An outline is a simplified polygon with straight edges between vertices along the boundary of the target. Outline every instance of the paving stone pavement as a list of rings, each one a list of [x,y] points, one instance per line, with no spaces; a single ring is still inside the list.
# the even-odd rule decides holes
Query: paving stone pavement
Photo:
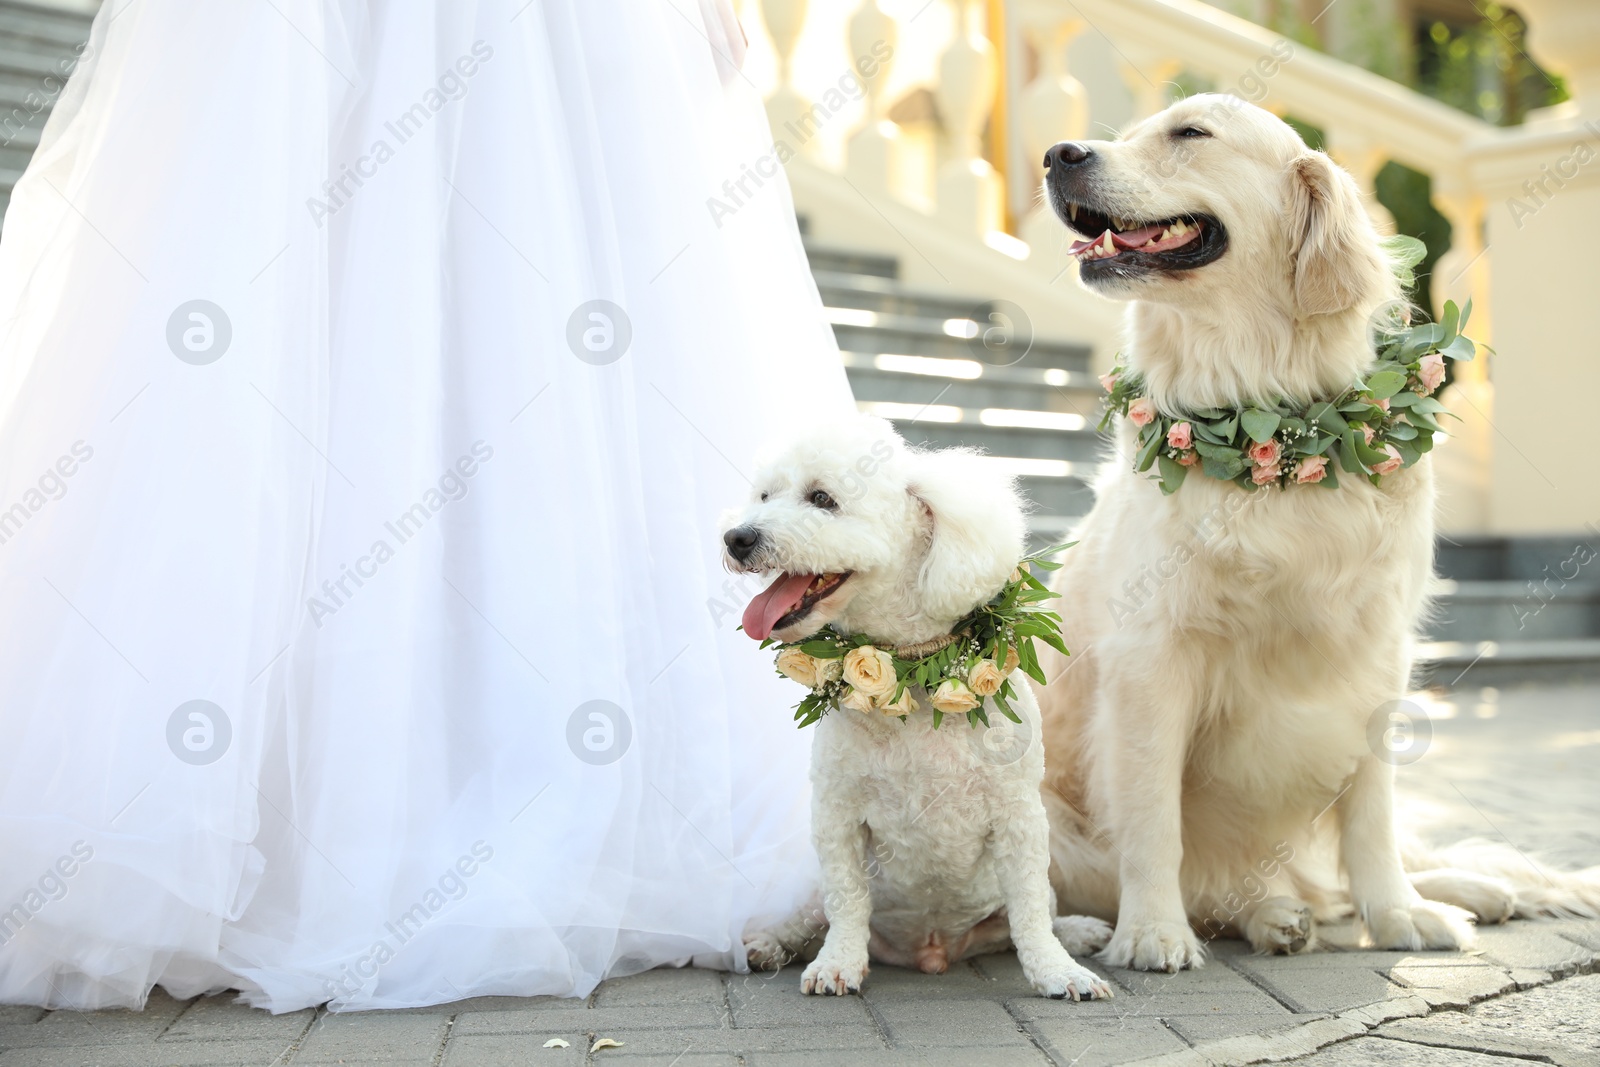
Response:
[[[789,1064],[983,1067],[1148,1064],[1194,1067],[1289,1061],[1313,1067],[1366,1065],[1504,1067],[1510,1062],[1600,1066],[1600,919],[1515,923],[1483,929],[1477,950],[1462,954],[1378,952],[1352,947],[1290,958],[1253,956],[1240,942],[1215,942],[1206,968],[1159,976],[1087,964],[1111,979],[1115,1000],[1075,1004],[1041,999],[1031,992],[1012,953],[980,958],[939,977],[875,966],[862,997],[802,998],[797,967],[772,975],[732,975],[692,969],[662,969],[604,983],[587,999],[485,997],[405,1012],[302,1011],[276,1016],[240,1005],[228,994],[178,1002],[157,990],[143,1012],[78,1013],[0,1006],[0,1067],[322,1067],[337,1064],[387,1064],[402,1067],[534,1067],[617,1062],[658,1067],[784,1067]],[[1458,689],[1417,698],[1434,715],[1431,745],[1421,760],[1400,770],[1401,808],[1433,842],[1484,835],[1577,867],[1600,863],[1600,795],[1592,775],[1600,744],[1600,685]],[[589,1051],[596,1038],[611,1038],[622,1046]],[[1351,933],[1335,929],[1328,940],[1349,945]],[[566,1040],[567,1048],[543,1048],[550,1037]]]

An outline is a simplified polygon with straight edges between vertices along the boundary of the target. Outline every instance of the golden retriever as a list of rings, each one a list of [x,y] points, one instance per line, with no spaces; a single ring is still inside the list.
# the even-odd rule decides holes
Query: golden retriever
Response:
[[[1472,939],[1470,907],[1494,921],[1512,914],[1514,889],[1505,881],[1455,869],[1429,872],[1426,900],[1404,870],[1393,814],[1392,767],[1369,741],[1369,722],[1380,707],[1405,695],[1432,565],[1434,485],[1428,458],[1382,478],[1381,487],[1349,475],[1335,488],[1296,484],[1249,489],[1193,471],[1171,496],[1132,468],[1136,428],[1127,419],[1058,582],[1071,659],[1054,658],[1041,698],[1048,766],[1045,799],[1052,819],[1052,878],[1063,910],[1117,919],[1104,959],[1117,966],[1169,971],[1202,963],[1201,933],[1243,935],[1259,951],[1301,951],[1315,944],[1314,921],[1354,907],[1374,945],[1406,950],[1461,948]],[[1125,354],[1157,410],[1171,414],[1334,399],[1372,365],[1371,317],[1402,294],[1352,178],[1271,113],[1232,97],[1201,94],[1141,122],[1116,142],[1063,142],[1046,157],[1045,195],[1062,222],[1085,238],[1074,247],[1085,287],[1130,304]]]

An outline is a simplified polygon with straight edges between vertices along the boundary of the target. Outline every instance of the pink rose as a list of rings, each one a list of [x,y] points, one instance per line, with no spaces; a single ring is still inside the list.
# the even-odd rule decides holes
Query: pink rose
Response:
[[[1112,391],[1116,382],[1116,374],[1113,372],[1099,376],[1099,380],[1102,386],[1108,393]]]
[[[1169,446],[1178,449],[1189,449],[1192,444],[1192,428],[1189,422],[1185,421],[1172,425],[1167,434],[1167,442]]]
[[[1142,427],[1152,422],[1155,417],[1156,411],[1153,403],[1148,397],[1141,397],[1131,403],[1128,412],[1128,416],[1135,425]]]
[[[1281,474],[1280,468],[1275,464],[1270,465],[1258,465],[1253,467],[1251,471],[1252,481],[1257,485],[1267,485],[1275,483]]]
[[[1390,401],[1387,397],[1382,399],[1376,399],[1372,401],[1375,404],[1380,407],[1383,411],[1388,412],[1390,409]]]
[[[1393,445],[1386,444],[1383,449],[1389,457],[1371,468],[1374,473],[1381,475],[1390,474],[1402,467],[1402,457]]]
[[[1436,352],[1425,356],[1421,359],[1417,377],[1423,389],[1423,395],[1428,395],[1434,392],[1443,381],[1445,374],[1444,357]]]
[[[1200,463],[1200,458],[1196,452],[1191,450],[1186,450],[1179,455],[1177,462],[1181,465],[1187,467],[1191,467]]]
[[[1375,430],[1369,425],[1362,425],[1362,430],[1364,437],[1365,443],[1370,444],[1375,436]]]
[[[1296,482],[1304,484],[1312,484],[1320,482],[1325,478],[1327,461],[1326,456],[1309,456],[1300,461],[1296,476]]]
[[[1281,451],[1278,441],[1274,438],[1269,438],[1266,442],[1253,443],[1249,446],[1248,455],[1252,463],[1257,466],[1275,467],[1280,459]]]

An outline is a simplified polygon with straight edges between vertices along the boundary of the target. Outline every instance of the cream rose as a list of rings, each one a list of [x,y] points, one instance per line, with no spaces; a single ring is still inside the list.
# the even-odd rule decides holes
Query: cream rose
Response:
[[[837,681],[842,677],[843,667],[843,658],[833,658],[829,659],[816,659],[816,685],[821,686]]]
[[[1000,668],[993,660],[986,658],[978,660],[969,671],[967,677],[967,685],[977,697],[989,697],[998,692],[1005,678]]]
[[[1326,456],[1307,456],[1300,461],[1296,474],[1296,482],[1301,483],[1319,483],[1325,478],[1327,461]]]
[[[843,661],[843,678],[854,688],[875,699],[890,696],[898,685],[892,656],[887,652],[870,645],[863,645],[848,652]]]
[[[777,669],[787,677],[809,688],[815,688],[821,683],[819,668],[822,661],[798,649],[787,649],[779,653],[776,662]]]
[[[1276,467],[1281,455],[1281,446],[1275,438],[1270,438],[1266,441],[1257,443],[1251,443],[1248,449],[1248,455],[1252,463],[1259,467]]]
[[[898,699],[891,702],[886,699],[875,702],[875,706],[885,714],[891,716],[908,715],[918,710],[919,706],[912,695],[912,690],[909,685]]]
[[[1000,671],[1004,676],[1008,676],[1020,665],[1020,656],[1015,645],[1008,646],[1005,662]]]
[[[1113,390],[1117,380],[1116,373],[1112,373],[1104,374],[1099,376],[1099,380],[1102,386],[1108,394]]]
[[[1129,405],[1128,416],[1135,425],[1142,427],[1152,422],[1156,414],[1155,406],[1149,398],[1142,397],[1135,400]]]
[[[929,700],[935,709],[945,713],[963,714],[980,706],[981,701],[975,696],[965,683],[956,679],[947,679],[939,685]]]
[[[1251,472],[1252,482],[1257,485],[1268,485],[1276,482],[1282,472],[1277,464],[1264,466],[1260,465],[1252,467]]]
[[[875,709],[871,697],[857,689],[850,689],[840,700],[841,707],[869,714]]]
[[[1181,465],[1187,467],[1192,467],[1200,463],[1201,459],[1195,451],[1191,450],[1187,450],[1178,455],[1177,462]]]
[[[1445,376],[1445,368],[1444,357],[1436,352],[1423,357],[1420,362],[1418,373],[1418,378],[1425,395],[1433,393],[1442,382]]]
[[[1372,470],[1375,474],[1386,475],[1399,470],[1403,464],[1403,460],[1400,454],[1393,445],[1387,444],[1383,446],[1388,458],[1372,466]]]

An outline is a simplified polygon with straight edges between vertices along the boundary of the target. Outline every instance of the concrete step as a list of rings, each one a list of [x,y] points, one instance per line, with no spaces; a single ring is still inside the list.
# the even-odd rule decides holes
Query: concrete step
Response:
[[[840,348],[854,352],[889,353],[982,361],[986,365],[1018,365],[1036,369],[1052,368],[1087,374],[1087,351],[1078,346],[1035,341],[1019,361],[1003,358],[985,358],[990,354],[970,338],[977,328],[971,319],[941,319],[890,314],[851,308],[829,307],[828,312]]]
[[[953,360],[895,354],[846,352],[842,354],[857,401],[899,403],[915,401],[959,409],[983,425],[1017,425],[1052,431],[1092,429],[1100,416],[1100,399],[1091,386],[1092,376],[1053,369],[1047,371],[986,367],[975,361]]]
[[[89,36],[93,14],[73,11],[50,5],[38,5],[8,0],[0,5],[0,41],[15,42],[27,51],[54,54],[66,53]]]
[[[1478,641],[1453,641],[1424,643],[1418,646],[1416,671],[1420,685],[1441,687],[1498,685],[1533,679],[1548,683],[1600,679],[1600,637],[1558,640]]]
[[[1533,641],[1600,638],[1600,581],[1574,582],[1563,585],[1539,585],[1526,581],[1444,581],[1434,617],[1426,627],[1429,637],[1443,641]]]
[[[856,276],[880,279],[894,279],[898,277],[898,261],[892,257],[817,246],[807,242],[805,247],[813,272],[838,276]],[[802,219],[802,234],[805,229]]]
[[[1562,538],[1538,537],[1481,537],[1441,538],[1437,550],[1437,569],[1444,577],[1465,581],[1494,580],[1515,580],[1548,581],[1555,587],[1571,581],[1600,581],[1600,529],[1592,529],[1580,535]]]

